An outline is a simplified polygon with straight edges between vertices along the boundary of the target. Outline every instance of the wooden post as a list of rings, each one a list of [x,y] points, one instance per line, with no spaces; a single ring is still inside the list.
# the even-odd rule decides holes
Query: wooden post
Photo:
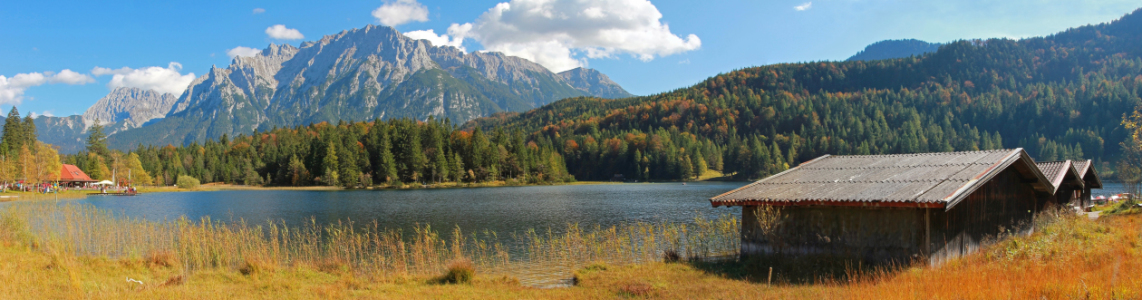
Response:
[[[771,285],[772,279],[772,277],[773,267],[769,267],[768,279],[767,280],[767,285]]]

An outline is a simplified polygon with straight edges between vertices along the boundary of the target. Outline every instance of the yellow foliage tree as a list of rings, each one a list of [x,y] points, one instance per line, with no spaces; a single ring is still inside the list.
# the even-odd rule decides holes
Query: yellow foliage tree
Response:
[[[62,164],[59,157],[58,152],[52,145],[37,141],[35,145],[36,152],[33,156],[33,166],[31,174],[29,178],[35,182],[53,182],[59,180]]]
[[[126,159],[125,168],[129,170],[128,177],[121,177],[127,179],[129,179],[133,183],[151,184],[153,180],[148,172],[142,166],[139,156],[135,153],[130,153]]]
[[[35,160],[35,156],[31,152],[28,145],[22,145],[20,150],[16,165],[17,180],[22,180],[29,183],[34,183]]]

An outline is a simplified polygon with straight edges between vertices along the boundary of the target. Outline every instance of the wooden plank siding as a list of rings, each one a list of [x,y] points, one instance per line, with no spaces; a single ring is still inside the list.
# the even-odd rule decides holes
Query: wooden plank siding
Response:
[[[973,253],[1002,235],[1019,234],[1030,234],[1033,230],[1033,217],[1050,203],[1049,197],[1040,197],[1024,178],[1010,167],[975,191],[965,200],[949,210],[935,209],[931,210],[931,232],[928,256],[931,264],[939,264],[953,258]]]

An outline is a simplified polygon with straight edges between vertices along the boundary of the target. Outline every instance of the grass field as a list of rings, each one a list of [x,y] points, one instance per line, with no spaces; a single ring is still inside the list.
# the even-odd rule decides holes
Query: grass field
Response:
[[[1079,299],[1136,299],[1142,296],[1142,278],[1137,270],[1142,270],[1142,215],[1129,211],[1123,214],[1111,214],[1094,221],[1078,216],[1056,216],[1040,225],[1035,235],[1010,239],[987,247],[978,253],[938,267],[924,266],[856,273],[840,277],[821,278],[810,283],[790,284],[784,270],[775,271],[773,283],[768,285],[767,266],[733,262],[663,262],[659,260],[635,262],[615,258],[605,262],[583,264],[575,270],[576,285],[567,288],[539,289],[521,285],[516,279],[494,274],[477,263],[475,279],[468,283],[446,284],[437,276],[444,275],[444,266],[456,258],[433,262],[441,267],[423,272],[363,272],[361,267],[334,260],[298,259],[291,263],[249,259],[237,264],[219,264],[213,267],[191,264],[183,251],[148,251],[111,258],[109,254],[81,255],[58,241],[21,229],[20,219],[7,215],[0,226],[0,299],[67,299],[90,298],[139,299],[336,299],[347,298],[434,299],[540,299],[658,298],[667,299],[757,299]],[[536,244],[554,249],[573,241],[567,235]],[[188,235],[208,235],[211,231],[186,231]],[[223,247],[208,255],[229,255]],[[140,226],[144,224],[108,223],[117,226]],[[120,243],[142,243],[125,237]],[[582,258],[606,261],[607,257]],[[597,232],[589,231],[577,236],[581,237]]]

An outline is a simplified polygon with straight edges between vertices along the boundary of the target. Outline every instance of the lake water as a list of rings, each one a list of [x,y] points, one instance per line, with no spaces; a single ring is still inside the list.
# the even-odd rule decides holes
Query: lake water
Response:
[[[746,184],[742,182],[709,183],[617,184],[405,190],[315,191],[229,191],[148,193],[133,197],[91,196],[74,202],[89,204],[124,215],[152,220],[172,220],[184,215],[193,221],[205,216],[226,222],[242,219],[255,224],[271,220],[295,226],[310,222],[311,218],[319,224],[349,219],[358,224],[377,222],[381,228],[404,229],[406,233],[417,224],[426,224],[444,232],[457,225],[466,232],[489,230],[503,234],[531,229],[542,230],[550,227],[557,230],[571,223],[606,226],[643,222],[691,222],[699,214],[709,217],[730,213],[740,214],[740,209],[712,208],[707,199]]]

